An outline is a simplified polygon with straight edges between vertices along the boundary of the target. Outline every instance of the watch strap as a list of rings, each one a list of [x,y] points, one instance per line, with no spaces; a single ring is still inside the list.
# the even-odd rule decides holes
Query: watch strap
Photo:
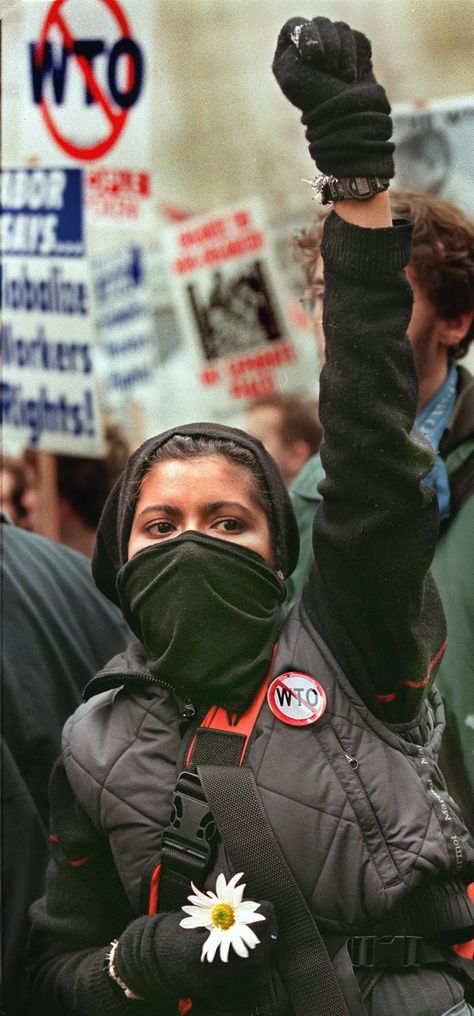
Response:
[[[314,180],[310,182],[316,197],[322,205],[346,199],[352,199],[360,201],[368,200],[375,195],[388,189],[390,183],[389,179],[383,178],[377,176],[363,177],[339,178],[330,175],[320,174]]]

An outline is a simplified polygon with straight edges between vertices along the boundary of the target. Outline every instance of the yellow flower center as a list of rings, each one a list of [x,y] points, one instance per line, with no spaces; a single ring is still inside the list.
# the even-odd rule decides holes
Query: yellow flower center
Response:
[[[235,923],[234,910],[232,906],[228,903],[220,902],[214,906],[211,912],[211,918],[214,925],[223,930],[227,930]]]

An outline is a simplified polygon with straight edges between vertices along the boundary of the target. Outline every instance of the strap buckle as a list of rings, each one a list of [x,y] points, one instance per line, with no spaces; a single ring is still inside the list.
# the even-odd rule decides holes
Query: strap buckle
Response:
[[[348,939],[348,947],[353,966],[355,968],[363,967],[370,968],[378,966],[385,966],[393,968],[402,968],[419,967],[421,963],[421,948],[422,938],[418,936],[405,936],[358,936]]]
[[[211,859],[212,843],[216,833],[216,826],[201,784],[199,775],[184,770],[179,776],[174,793],[172,809],[171,824],[165,831],[163,835],[163,847],[167,847],[206,863]]]

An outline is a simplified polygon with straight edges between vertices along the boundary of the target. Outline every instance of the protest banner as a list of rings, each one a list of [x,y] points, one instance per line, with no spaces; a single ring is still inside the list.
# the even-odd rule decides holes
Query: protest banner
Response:
[[[219,210],[207,216],[186,220],[184,224],[163,229],[163,240],[168,262],[175,307],[189,353],[195,383],[200,389],[208,411],[221,418],[233,416],[255,398],[278,391],[314,391],[314,383],[301,346],[287,316],[287,293],[268,238],[262,206],[258,200],[253,199],[241,204]]]
[[[148,279],[146,251],[142,245],[124,245],[93,260],[92,273],[97,339],[96,365],[102,388],[104,404],[119,416],[127,432],[131,422],[136,421],[142,395],[150,383],[155,365],[156,345],[154,322]]]
[[[3,121],[7,143],[6,157],[18,163],[41,165],[61,164],[84,168],[84,198],[90,223],[114,225],[146,225],[152,221],[151,179],[151,84],[153,48],[149,25],[153,23],[153,0],[90,0],[85,4],[78,0],[38,0],[21,6],[21,15],[5,19],[2,34],[2,52],[8,88],[9,76],[22,79],[23,86],[19,92],[10,91],[10,102],[4,104]]]
[[[470,217],[474,218],[474,151],[472,143],[474,120],[474,94],[427,101],[395,104],[392,111],[396,149],[395,161],[396,175],[394,182],[400,188],[427,191],[458,206]]]
[[[76,455],[102,456],[103,445],[93,363],[93,334],[85,253],[82,200],[82,172],[77,169],[40,168],[35,169],[9,168],[1,171],[1,194],[0,217],[2,244],[2,259],[0,281],[2,316],[1,326],[2,378],[0,386],[0,415],[3,431],[3,447],[8,453],[17,454],[25,448]]]

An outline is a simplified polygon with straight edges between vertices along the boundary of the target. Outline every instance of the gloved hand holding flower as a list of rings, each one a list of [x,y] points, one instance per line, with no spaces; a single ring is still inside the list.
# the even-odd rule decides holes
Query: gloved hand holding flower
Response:
[[[276,923],[273,906],[269,902],[256,903],[242,899],[245,885],[236,886],[241,874],[227,882],[222,874],[217,878],[216,892],[202,893],[193,886],[194,893],[190,897],[190,906],[183,907],[184,912],[141,917],[131,923],[120,937],[114,953],[114,971],[118,978],[135,996],[148,1001],[156,1001],[158,1011],[175,1006],[179,998],[190,998],[211,1010],[237,1010],[245,1006],[254,1007],[264,993],[269,975],[271,951],[276,939]],[[252,928],[254,924],[258,926],[258,936]]]
[[[209,891],[205,894],[201,892],[192,884],[194,895],[188,897],[191,906],[186,906],[182,909],[189,915],[180,922],[180,927],[191,928],[203,927],[209,930],[209,936],[203,945],[201,960],[207,959],[211,963],[218,951],[221,960],[227,962],[231,947],[241,958],[247,958],[250,950],[259,944],[259,939],[249,926],[254,923],[266,920],[264,914],[259,911],[260,905],[251,901],[243,901],[244,884],[236,886],[243,873],[238,873],[226,884],[223,874],[219,875],[216,884],[216,892]]]

